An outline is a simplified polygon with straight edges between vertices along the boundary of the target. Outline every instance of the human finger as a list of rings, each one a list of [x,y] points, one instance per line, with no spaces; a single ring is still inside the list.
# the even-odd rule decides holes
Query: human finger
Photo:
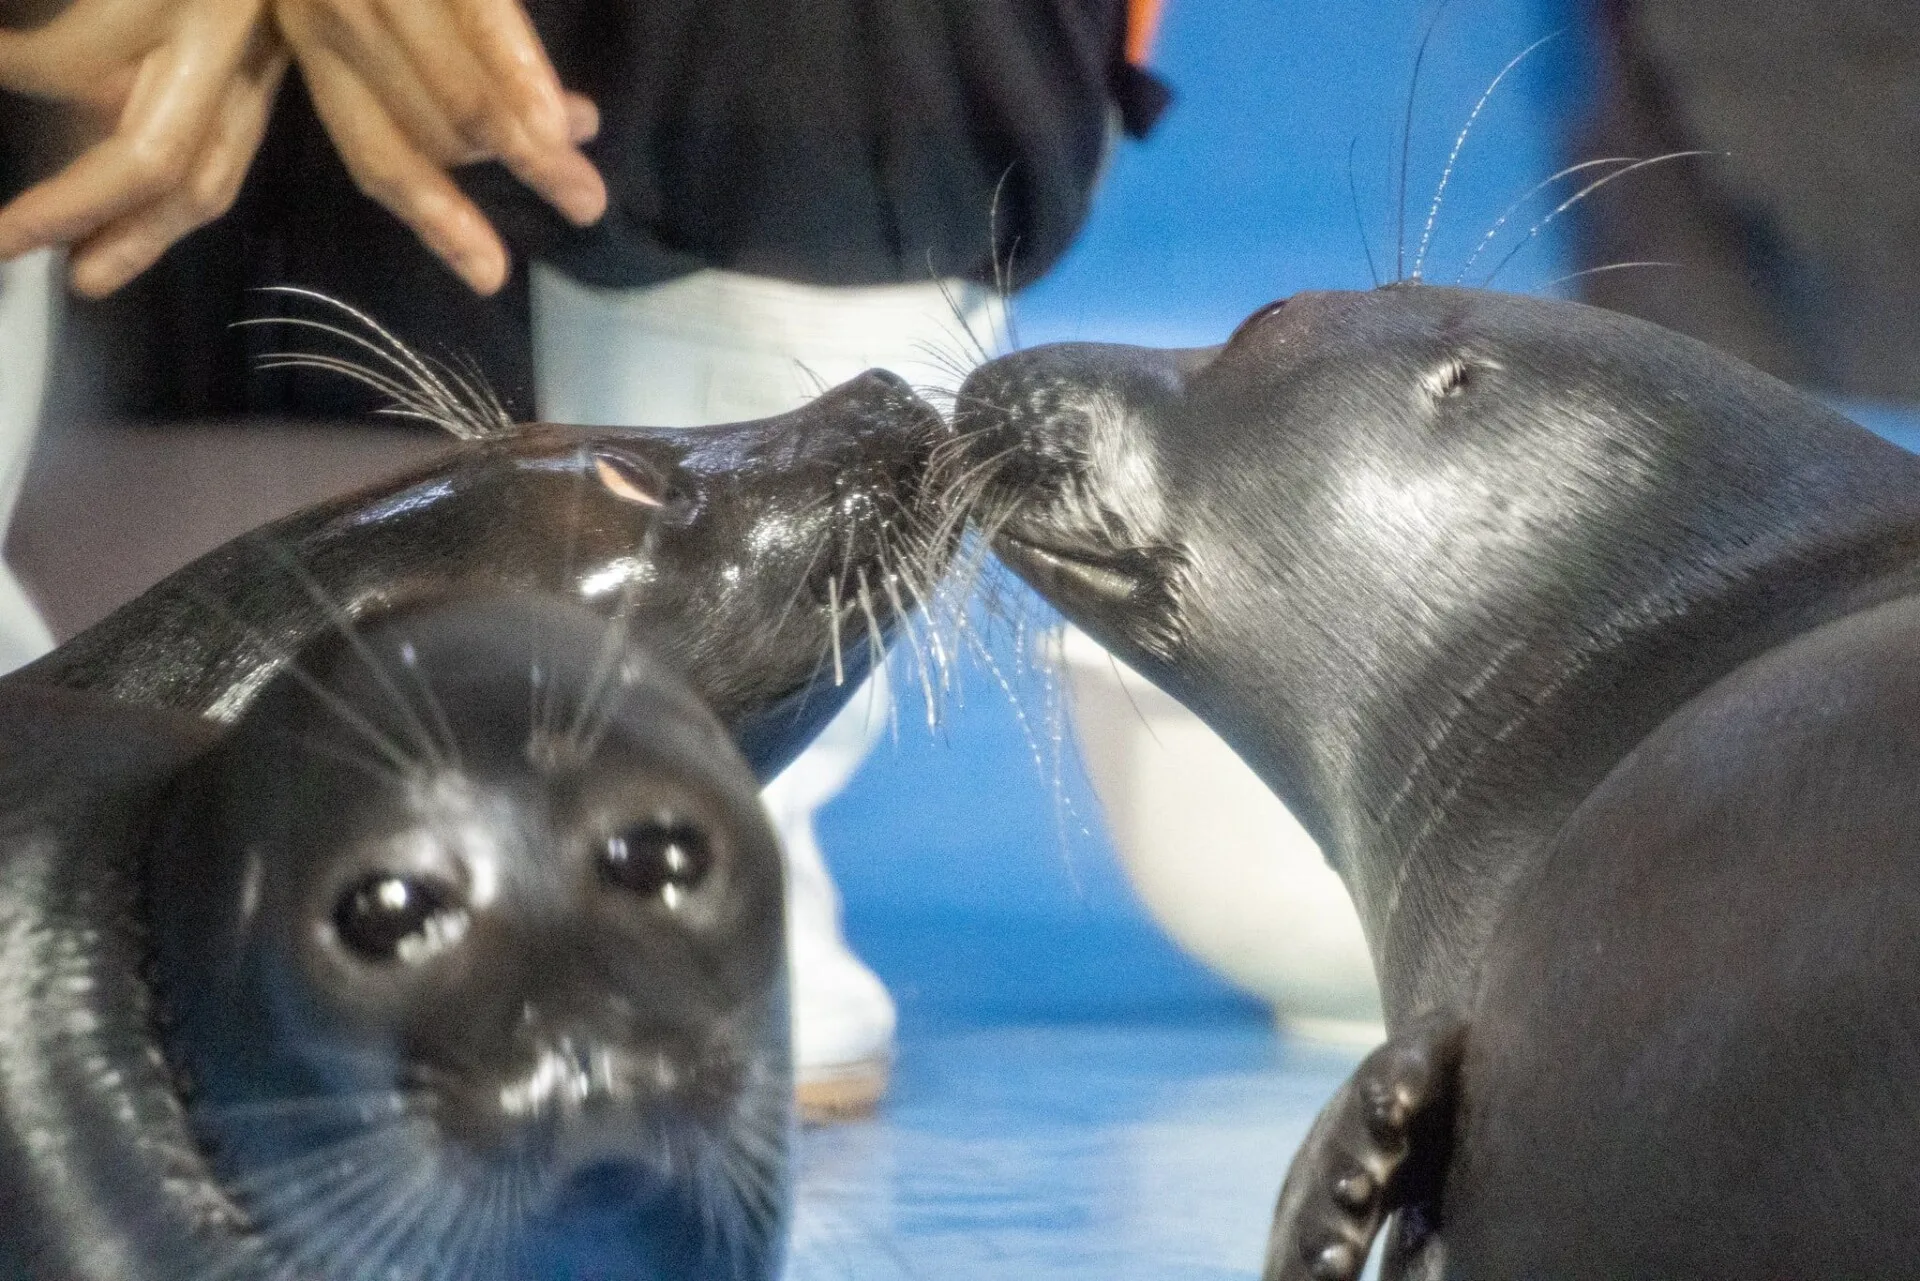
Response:
[[[145,58],[113,132],[56,175],[30,189],[0,211],[0,261],[41,246],[74,242],[185,180],[212,128],[229,81],[245,56],[256,26],[243,6],[220,6]]]
[[[473,13],[471,0],[459,6],[410,0],[373,0],[392,21],[395,33],[422,77],[428,80],[456,128],[468,140],[502,162],[512,173],[575,223],[591,223],[604,212],[607,194],[599,173],[574,145],[568,102],[533,27],[514,0],[505,0],[503,13]]]
[[[600,115],[596,104],[590,99],[582,95],[568,91],[565,96],[565,104],[568,123],[568,134],[570,141],[577,145],[589,141],[598,135],[600,128]]]
[[[323,49],[300,62],[316,109],[357,187],[409,226],[424,244],[480,295],[495,293],[505,281],[508,261],[504,244],[480,210],[454,185],[443,169],[420,151],[388,114],[375,94],[349,66]]]
[[[440,101],[440,97],[398,43],[384,15],[376,10],[371,0],[279,0],[275,7],[276,23],[303,67],[317,57],[328,56],[351,69],[358,80],[378,98],[388,114],[419,150],[446,168],[487,158],[489,150],[466,137]]]
[[[459,12],[472,46],[486,72],[495,101],[505,105],[506,116],[520,128],[500,149],[500,158],[516,176],[543,195],[571,220],[584,226],[605,213],[606,187],[597,169],[573,144],[572,116],[580,109],[572,100],[591,108],[589,100],[565,91],[520,0],[459,0]],[[385,0],[388,4],[404,4],[407,0]]]
[[[0,30],[0,85],[16,92],[66,101],[102,101],[117,89],[123,97],[135,63],[169,34],[165,24],[179,0],[74,0],[48,21],[26,29]]]
[[[187,181],[156,200],[106,226],[77,247],[71,259],[70,275],[77,292],[97,298],[113,292],[151,266],[170,246],[194,230],[222,216],[231,207],[264,136],[273,103],[290,59],[285,49],[274,48],[255,73],[234,81],[220,110],[215,133]]]

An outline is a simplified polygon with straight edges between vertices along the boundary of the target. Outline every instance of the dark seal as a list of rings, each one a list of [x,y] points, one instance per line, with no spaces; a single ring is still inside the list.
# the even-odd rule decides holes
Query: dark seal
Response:
[[[1911,1275],[1919,1217],[1909,1171],[1920,1157],[1911,1067],[1920,999],[1920,683],[1920,463],[1766,375],[1647,323],[1572,304],[1409,284],[1361,294],[1306,294],[1257,312],[1223,347],[1184,351],[1085,345],[1031,349],[980,368],[963,388],[957,422],[980,460],[1003,457],[986,521],[999,554],[1071,618],[1209,721],[1294,808],[1353,892],[1383,984],[1391,1036],[1327,1107],[1287,1180],[1267,1264],[1268,1277],[1355,1277],[1384,1216],[1398,1209],[1388,1273],[1474,1277]]]
[[[445,458],[379,485],[267,525],[192,563],[6,682],[88,689],[127,701],[231,720],[294,650],[349,620],[424,596],[532,591],[562,595],[629,621],[729,727],[763,780],[777,772],[844,702],[903,613],[926,601],[953,548],[941,462],[947,431],[938,414],[891,374],[876,370],[831,390],[798,411],[759,421],[701,429],[584,429],[511,423],[423,365],[416,375],[428,389],[391,384],[416,410],[468,438]]]
[[[0,767],[0,931],[9,1033],[0,1056],[0,1275],[79,1281],[587,1277],[760,1279],[777,1274],[784,1244],[790,1096],[780,857],[750,770],[717,720],[650,650],[575,604],[522,597],[411,609],[306,647],[209,748],[213,727],[65,691],[8,689]]]

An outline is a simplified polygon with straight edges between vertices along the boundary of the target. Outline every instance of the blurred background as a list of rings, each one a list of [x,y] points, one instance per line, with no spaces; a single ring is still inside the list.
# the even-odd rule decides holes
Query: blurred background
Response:
[[[932,725],[906,679],[896,728],[818,823],[854,946],[892,990],[901,1014],[893,1089],[876,1118],[806,1132],[794,1277],[1218,1278],[1255,1276],[1272,1196],[1314,1110],[1355,1062],[1371,1031],[1344,909],[1309,847],[1285,837],[1282,817],[1164,707],[1096,653],[1061,642],[1046,607],[1010,587],[972,619],[985,651]],[[1435,9],[1419,0],[1168,0],[1151,63],[1177,97],[1149,139],[1116,144],[1085,229],[1056,268],[1013,300],[1016,341],[1096,340],[1182,346],[1218,343],[1255,307],[1303,288],[1363,288],[1419,267],[1425,279],[1591,298],[1696,331],[1832,398],[1870,426],[1913,447],[1916,393],[1912,140],[1920,134],[1913,37],[1877,33],[1895,5],[1839,5],[1820,14],[1748,0],[1703,28],[1676,5],[1530,0],[1456,0],[1437,17],[1408,113],[1416,49]],[[64,636],[185,559],[156,534],[176,513],[123,481],[128,469],[184,477],[227,451],[221,428],[121,435],[104,451],[92,416],[99,398],[62,364],[7,554]],[[1266,988],[1231,981],[1157,926],[1125,869],[1230,867],[1243,856],[1297,909],[1279,942],[1324,930],[1330,963],[1302,981],[1299,1009],[1318,1020],[1278,1030]],[[291,429],[279,458],[205,491],[193,517],[202,547],[241,531],[284,494],[382,471],[434,444],[397,433],[354,443]],[[1693,149],[1733,152],[1625,178],[1537,230],[1578,181],[1511,206],[1563,166],[1596,156]],[[1851,193],[1872,235],[1819,205]],[[1095,763],[1115,821],[1107,821],[1082,759]],[[1781,50],[1799,50],[1809,69],[1797,77],[1780,67]],[[1643,259],[1685,264],[1575,275]],[[1474,126],[1450,171],[1447,157],[1470,118]],[[1483,100],[1513,58],[1544,40]]]

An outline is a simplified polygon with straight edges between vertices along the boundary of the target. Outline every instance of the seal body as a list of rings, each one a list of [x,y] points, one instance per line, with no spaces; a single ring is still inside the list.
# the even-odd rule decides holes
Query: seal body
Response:
[[[297,647],[348,621],[421,596],[536,591],[568,596],[641,632],[728,725],[762,778],[775,774],[843,703],[901,610],[919,602],[952,550],[935,463],[946,432],[937,414],[893,376],[876,371],[830,391],[799,411],[769,419],[703,430],[504,428],[463,444],[438,463],[263,527],[197,560],[7,681],[95,690],[118,699],[232,720]]]
[[[306,647],[217,741],[178,728],[99,785],[111,803],[29,822],[0,867],[17,889],[0,901],[36,945],[16,981],[38,985],[17,1008],[41,1032],[9,1052],[0,1157],[8,1210],[0,1270],[37,1278],[370,1277],[773,1277],[783,1254],[790,1096],[780,857],[750,770],[722,727],[676,675],[622,629],[562,600],[518,597],[412,608]],[[32,832],[49,828],[75,855],[50,865]],[[81,699],[67,692],[14,690],[10,699]],[[142,716],[96,698],[95,714]]]
[[[1892,785],[1904,746],[1897,688],[1837,704],[1827,694],[1844,659],[1858,671],[1912,650],[1906,611],[1920,561],[1920,462],[1756,371],[1653,325],[1570,304],[1417,285],[1301,296],[1258,312],[1223,347],[1185,352],[1096,346],[1039,348],[982,367],[963,388],[957,424],[980,460],[1005,454],[989,519],[1000,555],[1080,625],[1210,721],[1291,805],[1351,888],[1380,973],[1391,1033],[1413,1039],[1371,1063],[1317,1127],[1302,1163],[1328,1190],[1317,1201],[1290,1175],[1268,1275],[1308,1275],[1289,1235],[1325,1228],[1306,1260],[1315,1276],[1356,1275],[1379,1211],[1401,1210],[1395,1267],[1458,1276],[1798,1275],[1884,1260],[1915,1228],[1898,1139],[1866,1148],[1844,1118],[1904,1109],[1908,980],[1847,956],[1903,913],[1904,890],[1856,923],[1835,906],[1837,885],[1868,893],[1906,846],[1855,838],[1900,827],[1911,789]],[[1815,1012],[1829,1052],[1855,1065],[1814,1085],[1812,1037],[1773,1058],[1765,1028]],[[1886,1216],[1866,1216],[1791,1176],[1818,1168],[1821,1187],[1857,1186]],[[1888,786],[1853,787],[1841,777],[1864,751]],[[1834,832],[1820,873],[1794,874],[1821,828]],[[1827,729],[1782,735],[1779,725],[1818,711]],[[1722,824],[1702,816],[1751,810],[1773,820]]]

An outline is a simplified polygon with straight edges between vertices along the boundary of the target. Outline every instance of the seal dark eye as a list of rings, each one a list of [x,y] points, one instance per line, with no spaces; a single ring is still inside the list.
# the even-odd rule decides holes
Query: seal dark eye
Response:
[[[1228,345],[1231,345],[1262,322],[1285,307],[1288,300],[1280,299],[1263,306],[1250,315],[1237,326],[1228,340]]]
[[[688,893],[705,879],[713,865],[710,839],[699,826],[683,820],[662,818],[640,823],[608,839],[601,858],[600,873],[604,882],[644,897],[658,898],[669,908],[678,907]]]
[[[468,917],[449,892],[422,880],[381,873],[366,877],[344,893],[335,907],[333,922],[339,938],[348,948],[370,961],[417,963],[455,943],[465,933]]]

